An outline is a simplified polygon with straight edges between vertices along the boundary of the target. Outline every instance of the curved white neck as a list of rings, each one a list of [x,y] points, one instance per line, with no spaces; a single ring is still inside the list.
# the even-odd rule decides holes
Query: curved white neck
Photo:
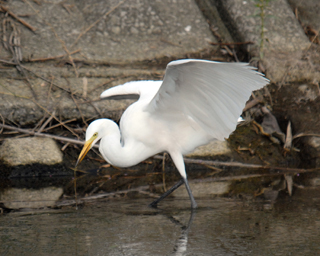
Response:
[[[129,167],[137,164],[156,153],[154,153],[147,148],[142,142],[136,141],[132,139],[124,140],[123,145],[121,142],[121,135],[119,127],[117,124],[111,121],[114,124],[108,123],[108,130],[107,135],[103,136],[100,142],[99,150],[102,155],[105,159],[108,162],[112,165],[119,167]]]

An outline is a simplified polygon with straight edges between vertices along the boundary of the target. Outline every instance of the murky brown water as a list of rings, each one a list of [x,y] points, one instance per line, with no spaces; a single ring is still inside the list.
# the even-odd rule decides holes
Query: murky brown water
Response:
[[[142,199],[133,199],[125,198],[102,200],[86,204],[77,210],[73,207],[65,207],[61,209],[35,210],[23,210],[0,215],[0,255],[153,255],[320,255],[320,189],[301,189],[292,197],[284,197],[279,199],[273,204],[263,200],[259,202],[225,198],[197,199],[199,207],[195,212],[190,212],[188,199],[171,198],[164,201],[158,209],[147,208],[150,198]]]

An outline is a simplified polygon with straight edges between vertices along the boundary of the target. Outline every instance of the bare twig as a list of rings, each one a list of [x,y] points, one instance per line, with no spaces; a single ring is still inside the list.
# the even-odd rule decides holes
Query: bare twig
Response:
[[[174,46],[179,47],[183,47],[181,45],[171,42],[163,38],[160,38],[160,41],[168,44]]]
[[[62,124],[65,124],[76,121],[77,119],[75,118],[73,119],[72,119],[59,123],[55,125],[53,125],[47,128],[43,129],[43,132],[53,129],[57,127],[62,126]]]
[[[39,122],[38,120],[38,123],[34,126],[32,130],[35,131],[39,128],[48,117],[47,113],[46,115],[45,113]]]
[[[36,101],[32,100],[35,104],[51,116],[64,127],[68,130],[74,135],[77,137],[79,137],[71,128],[66,125],[62,123],[63,122],[56,117],[56,116],[51,113],[45,108],[38,103]]]
[[[5,8],[2,4],[0,7],[0,9],[1,9],[5,12],[6,12],[12,17],[21,23],[32,31],[34,32],[37,29],[35,28],[22,19],[20,18],[12,12],[6,7]]]
[[[78,103],[74,97],[73,93],[69,94],[71,95],[71,97],[73,100],[76,106],[77,107],[83,122],[87,127],[88,125],[83,115]]]
[[[2,93],[0,94],[4,94],[18,97],[24,98],[30,100],[40,108],[43,110],[58,122],[59,122],[60,125],[64,127],[68,130],[74,135],[77,137],[79,137],[73,130],[62,122],[56,117],[55,117],[54,113],[50,113],[47,109],[42,106],[34,100],[23,96],[19,96],[14,94]],[[34,131],[30,132],[33,134],[34,134]],[[29,131],[28,133],[30,133]],[[36,135],[38,135],[37,133]]]
[[[65,57],[69,55],[66,54],[63,54],[61,55],[50,57],[36,58],[27,60],[30,62],[34,62],[52,60]],[[81,51],[81,49],[77,49],[77,50],[70,52],[70,55],[72,55]]]
[[[61,4],[62,6],[69,14],[70,16],[72,14],[69,7],[73,7],[72,6],[68,4],[63,3]]]
[[[75,144],[84,145],[85,141],[77,140],[66,137],[59,136],[50,134],[43,133],[39,133],[25,129],[20,128],[7,125],[3,124],[0,124],[0,128],[1,127],[5,129],[16,131],[22,133],[36,136],[43,137],[51,138],[56,140],[61,141],[69,142]],[[94,147],[98,148],[98,146],[96,144]]]
[[[277,172],[290,173],[302,173],[315,171],[318,169],[305,169],[295,168],[279,167],[266,165],[250,164],[243,163],[237,162],[225,162],[217,161],[205,160],[188,158],[184,158],[185,163],[190,163],[206,165],[222,166],[235,167],[249,168],[262,169],[270,169],[277,170]],[[162,160],[164,158],[163,157],[159,155],[155,155],[153,158]]]
[[[312,136],[316,137],[320,137],[320,134],[308,133],[301,133],[299,134],[298,134],[294,136],[293,136],[292,140],[303,137],[311,136],[312,138]]]
[[[261,165],[253,164],[248,164],[237,162],[229,162],[229,163],[218,161],[203,160],[199,159],[184,158],[185,163],[189,163],[205,165],[223,166],[234,167],[250,168],[261,169],[268,169],[277,170],[277,173],[267,174],[268,175],[294,174],[295,173],[304,173],[318,171],[320,168],[308,169],[292,168]],[[0,127],[10,130],[17,131],[21,133],[38,136],[51,138],[56,140],[63,141],[75,144],[84,145],[85,141],[77,140],[65,137],[54,135],[42,133],[38,133],[29,130],[11,126],[3,124],[0,124]],[[152,158],[163,160],[163,156],[156,155]],[[98,145],[94,145],[95,149],[99,147]],[[259,174],[259,176],[263,176],[263,174]]]
[[[74,135],[77,137],[79,136],[71,129],[71,128],[66,125],[51,113],[44,107],[37,102],[33,99],[23,96],[17,95],[12,92],[9,89],[10,93],[8,93],[0,92],[0,94],[2,94],[18,97],[30,100],[40,108],[46,112],[48,114],[53,117],[56,121],[60,123],[60,125],[64,127],[68,130]]]
[[[122,4],[123,4],[125,0],[121,1],[117,4],[117,5],[112,8],[97,20],[94,22],[81,33],[79,35],[75,41],[71,46],[70,48],[71,48],[75,45],[76,45],[80,38],[85,34],[93,27],[104,18],[110,14],[115,10]]]
[[[22,68],[32,73],[32,74],[46,82],[48,82],[50,84],[54,85],[56,87],[69,93],[71,93],[71,91],[67,89],[62,87],[59,85],[55,83],[54,83],[48,79],[45,78],[39,75],[30,69],[24,66],[25,65],[20,65]]]
[[[53,118],[55,115],[56,111],[54,110],[52,114],[46,121],[47,122],[43,122],[45,123],[41,126],[37,132],[37,133],[41,133],[43,130]]]
[[[158,195],[156,195],[150,192],[145,191],[151,188],[149,187],[151,186],[139,186],[141,187],[124,190],[114,192],[97,194],[95,195],[78,198],[78,204],[80,204],[89,201],[106,198],[111,197],[113,197],[117,195],[125,194],[131,192],[147,193],[149,195],[153,197],[158,198]],[[76,200],[72,200],[74,199],[70,200],[64,200],[60,202],[57,202],[56,206],[59,207],[65,206],[74,205],[76,204]],[[155,187],[159,187],[162,185],[158,184],[160,185],[154,185]]]
[[[4,60],[0,59],[0,62],[6,64],[6,65],[10,65],[15,66],[16,64],[16,63]]]
[[[67,54],[70,61],[75,71],[76,77],[78,77],[78,72],[75,64],[71,55],[71,54],[66,46],[65,42],[61,39],[52,25],[48,22],[42,16],[32,5],[28,0],[24,0],[34,11],[46,24],[46,25],[50,27],[53,32],[55,36],[61,44],[63,48]]]
[[[244,112],[258,104],[263,102],[263,97],[259,97],[261,96],[257,97],[248,102],[247,103],[244,108],[243,111]]]
[[[69,51],[65,43],[59,36],[56,32],[54,28],[51,24],[46,22],[50,27],[53,32],[63,47],[68,56],[69,59],[75,71],[76,77],[78,77],[79,76],[78,71],[75,64],[70,52]]]

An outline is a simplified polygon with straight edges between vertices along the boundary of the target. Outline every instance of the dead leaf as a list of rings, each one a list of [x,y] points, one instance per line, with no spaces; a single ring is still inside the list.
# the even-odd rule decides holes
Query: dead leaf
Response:
[[[284,149],[288,149],[290,150],[292,146],[292,137],[293,139],[292,135],[291,122],[289,121],[287,128],[286,141],[285,139]]]

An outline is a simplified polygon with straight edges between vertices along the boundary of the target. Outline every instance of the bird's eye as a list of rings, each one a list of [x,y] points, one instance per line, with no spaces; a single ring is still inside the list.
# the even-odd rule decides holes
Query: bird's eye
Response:
[[[96,134],[95,132],[93,136],[96,137],[97,137],[98,133],[96,131]]]

